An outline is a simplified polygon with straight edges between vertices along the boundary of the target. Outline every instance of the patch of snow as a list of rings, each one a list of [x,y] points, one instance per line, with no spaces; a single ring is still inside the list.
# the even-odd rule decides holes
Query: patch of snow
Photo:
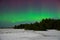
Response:
[[[36,31],[30,30],[18,29],[0,29],[0,40],[60,40],[60,31],[53,30],[43,31]]]

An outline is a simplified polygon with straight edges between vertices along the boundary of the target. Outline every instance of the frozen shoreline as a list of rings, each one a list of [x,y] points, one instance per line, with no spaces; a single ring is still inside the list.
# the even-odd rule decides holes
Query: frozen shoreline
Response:
[[[30,30],[32,31],[21,29],[0,29],[0,40],[60,40],[60,31],[53,30],[45,31],[36,31]]]

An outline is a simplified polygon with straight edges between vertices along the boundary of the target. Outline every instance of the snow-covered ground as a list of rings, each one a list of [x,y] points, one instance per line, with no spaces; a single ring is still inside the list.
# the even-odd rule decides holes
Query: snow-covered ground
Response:
[[[36,31],[30,30],[32,31],[21,29],[0,29],[0,40],[60,40],[60,31],[54,30],[42,31]]]

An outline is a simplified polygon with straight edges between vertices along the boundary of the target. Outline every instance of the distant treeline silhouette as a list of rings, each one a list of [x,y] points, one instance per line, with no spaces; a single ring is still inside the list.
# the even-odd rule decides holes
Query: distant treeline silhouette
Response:
[[[24,24],[16,25],[15,24],[14,29],[20,29],[31,30],[44,31],[46,31],[48,29],[53,29],[60,30],[60,19],[44,19],[40,22],[37,22],[29,24]]]

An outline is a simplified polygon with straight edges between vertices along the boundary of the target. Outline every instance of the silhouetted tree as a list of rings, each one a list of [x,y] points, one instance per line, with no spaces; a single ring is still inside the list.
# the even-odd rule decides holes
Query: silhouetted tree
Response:
[[[48,29],[55,29],[60,30],[60,19],[44,19],[39,23],[40,22],[36,22],[32,24],[33,23],[29,24],[25,24],[15,25],[14,27],[15,29],[19,29],[32,30],[37,30],[41,31],[39,30],[44,31]]]

